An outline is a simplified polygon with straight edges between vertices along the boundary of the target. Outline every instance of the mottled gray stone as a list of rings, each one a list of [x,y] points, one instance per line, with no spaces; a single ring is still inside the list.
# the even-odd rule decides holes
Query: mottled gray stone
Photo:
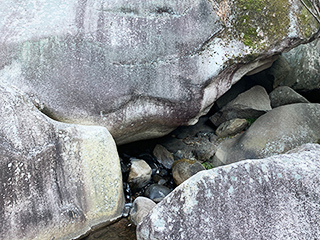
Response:
[[[256,118],[271,110],[270,101],[269,97],[265,89],[261,86],[255,86],[245,92],[240,94],[219,111],[210,117],[211,122],[216,126],[218,126],[224,122],[232,119],[239,118]]]
[[[279,155],[259,160],[248,160],[237,163],[200,172],[179,186],[150,212],[137,227],[137,240],[194,240],[205,239],[228,240],[247,240],[266,239],[271,240],[286,239],[295,240],[320,238],[320,203],[320,180],[319,176],[320,166],[319,156],[320,152],[320,147],[318,144],[315,150],[305,151],[293,154]]]
[[[150,180],[151,180],[152,170],[150,166],[146,163],[146,161],[140,159],[136,159],[131,161],[131,166],[128,178],[128,182],[133,189],[139,189],[147,185]]]
[[[295,90],[310,90],[319,88],[320,84],[320,40],[318,39],[310,43],[299,46],[293,49],[288,52],[283,54],[284,57],[288,62],[291,68],[290,72],[281,84],[284,85],[289,86]]]
[[[249,124],[247,120],[245,119],[236,118],[225,122],[220,125],[219,126],[216,131],[216,135],[221,138],[229,136],[232,136],[240,132],[245,129],[248,125]]]
[[[201,171],[205,170],[204,166],[199,162],[195,160],[185,159],[180,159],[175,162],[172,168],[172,173],[174,181],[177,184],[175,185],[179,185],[200,171]]]
[[[137,226],[142,220],[156,205],[156,203],[150,199],[148,198],[139,196],[139,197],[136,198],[133,203],[133,208],[131,209],[130,216],[130,220],[133,224]]]
[[[278,107],[267,113],[256,120],[249,128],[246,132],[234,138],[223,141],[218,147],[213,162],[215,166],[227,164],[245,159],[258,158],[262,158],[276,154],[283,153],[305,143],[316,142],[320,139],[320,104],[312,103],[298,103]]]
[[[153,154],[159,163],[161,163],[165,168],[170,169],[174,161],[174,157],[173,157],[172,153],[169,152],[166,148],[159,144],[157,144],[154,149],[153,152]]]
[[[305,98],[299,94],[289,87],[285,86],[280,86],[272,91],[269,95],[270,100],[272,108],[278,107],[284,105],[296,103],[309,103],[309,101]]]
[[[252,14],[252,20],[243,26],[243,16],[248,11],[242,8],[240,2],[197,0],[176,1],[172,0],[163,2],[147,0],[136,1],[114,0],[70,0],[16,1],[2,0],[0,4],[0,83],[9,82],[26,92],[41,111],[52,118],[63,122],[105,126],[111,132],[118,144],[165,135],[178,126],[194,124],[200,116],[208,112],[213,103],[236,82],[248,72],[273,61],[271,56],[308,40],[318,27],[311,19],[308,23],[308,33],[303,23],[296,18],[301,15],[302,8],[299,0],[295,0],[275,5],[263,2],[259,14]],[[243,34],[253,28],[260,30],[249,45]],[[275,8],[278,9],[276,18],[268,16]]]
[[[72,239],[77,238],[86,233],[96,226],[105,224],[120,217],[122,212],[124,202],[121,173],[118,154],[114,140],[106,128],[94,126],[84,126],[57,122],[49,118],[36,109],[28,97],[22,94],[13,88],[0,86],[0,203],[0,239],[20,240],[25,239]]]

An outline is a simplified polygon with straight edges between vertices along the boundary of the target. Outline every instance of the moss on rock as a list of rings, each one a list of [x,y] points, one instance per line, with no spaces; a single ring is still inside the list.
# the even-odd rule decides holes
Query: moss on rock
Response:
[[[267,45],[271,45],[283,39],[287,34],[290,21],[289,16],[289,5],[288,0],[239,0],[235,2],[234,14],[235,17],[233,21],[234,29],[237,31],[232,34],[239,40],[242,41],[245,45],[254,49],[257,48],[263,48]],[[270,44],[266,44],[267,41]]]

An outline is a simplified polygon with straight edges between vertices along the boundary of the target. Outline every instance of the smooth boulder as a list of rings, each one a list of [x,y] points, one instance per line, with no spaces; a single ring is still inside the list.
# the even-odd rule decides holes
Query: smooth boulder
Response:
[[[293,240],[308,239],[320,239],[320,207],[319,203],[320,195],[320,179],[319,175],[320,167],[319,155],[320,151],[320,145],[316,145],[315,149],[311,149],[297,153],[280,155],[258,160],[248,160],[200,172],[179,186],[150,212],[137,227],[137,240],[153,239],[172,240],[188,240],[209,239],[224,240],[228,239],[247,240],[266,239],[270,240],[287,239]]]
[[[278,107],[258,118],[249,128],[246,132],[234,138],[226,140],[219,145],[213,160],[214,165],[218,166],[235,162],[246,159],[258,158],[262,158],[277,154],[283,153],[305,143],[316,142],[320,139],[320,104],[312,103],[297,103]]]
[[[77,238],[87,233],[94,227],[104,225],[120,217],[124,204],[121,173],[118,154],[114,140],[106,128],[95,126],[82,126],[57,122],[49,118],[36,109],[30,99],[13,88],[0,86],[0,167],[1,171],[0,180],[0,239],[18,240],[23,239],[72,239]]]
[[[80,1],[76,0],[14,1],[5,0],[0,2],[0,83],[6,82],[11,83],[25,92],[42,112],[56,120],[69,123],[106,126],[118,144],[162,136],[170,132],[178,126],[195,124],[199,117],[207,113],[215,101],[245,74],[273,62],[273,56],[298,44],[308,42],[318,30],[318,24],[309,13],[305,12],[300,0],[288,1],[264,0],[252,5],[240,0],[234,2],[201,0],[140,1],[104,0]],[[304,15],[308,17],[308,21],[303,20]]]

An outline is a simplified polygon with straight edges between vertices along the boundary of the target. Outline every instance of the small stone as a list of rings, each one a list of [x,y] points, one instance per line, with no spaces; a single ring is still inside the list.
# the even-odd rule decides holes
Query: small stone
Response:
[[[137,159],[135,159],[131,161],[131,167],[128,179],[128,181],[130,185],[133,189],[139,189],[147,185],[151,178],[152,172],[152,170],[150,166],[143,160]]]
[[[172,191],[168,188],[162,185],[156,184],[151,184],[146,190],[144,194],[147,197],[156,202],[159,202],[171,192]]]
[[[186,180],[197,173],[205,169],[201,163],[195,160],[185,159],[180,159],[173,164],[172,171],[174,182],[177,184],[175,185],[179,185]]]
[[[141,197],[137,197],[133,203],[133,208],[131,209],[130,216],[130,220],[133,224],[137,226],[142,220],[156,205],[156,203],[148,198],[139,196]]]
[[[232,136],[240,132],[245,129],[248,125],[249,124],[247,120],[245,119],[241,119],[237,118],[225,122],[220,125],[217,129],[216,131],[216,135],[221,138],[225,137]]]
[[[165,168],[170,169],[174,161],[174,157],[173,157],[172,153],[169,152],[166,148],[159,144],[157,144],[154,149],[153,152],[153,154],[156,158],[158,162],[162,164]]]

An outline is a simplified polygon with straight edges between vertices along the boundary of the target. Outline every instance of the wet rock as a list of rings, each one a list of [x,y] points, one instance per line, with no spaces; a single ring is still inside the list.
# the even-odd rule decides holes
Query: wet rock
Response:
[[[233,119],[238,118],[242,118],[246,119],[249,118],[257,118],[272,109],[270,105],[270,100],[268,95],[266,91],[263,87],[259,86],[254,86],[254,87],[245,92],[238,95],[234,100],[230,102],[224,107],[219,111],[210,117],[211,122],[216,126],[218,126],[224,122]]]
[[[177,161],[176,161],[173,166],[172,169],[172,173],[174,181],[177,184],[175,185],[180,185],[180,184],[194,175],[200,171],[205,170],[204,166],[199,162],[195,160],[185,159],[181,159]]]
[[[138,159],[142,159],[143,160],[151,167],[152,171],[152,175],[156,174],[156,173],[161,167],[159,163],[158,164],[157,160],[152,154],[148,153],[147,154],[148,149],[143,150],[147,152],[142,153],[137,156]]]
[[[85,126],[63,123],[52,120],[40,112],[32,103],[28,97],[12,87],[0,85],[0,167],[1,171],[0,180],[0,216],[1,220],[0,239],[18,240],[23,239],[73,239],[78,238],[97,226],[102,225],[121,217],[124,204],[120,163],[115,143],[107,128],[95,126]]]
[[[225,122],[220,125],[217,129],[216,131],[216,135],[221,138],[235,135],[240,132],[244,130],[249,124],[249,122],[245,119],[241,119],[237,118]]]
[[[298,103],[278,107],[267,113],[256,120],[249,128],[246,132],[234,138],[225,140],[219,145],[213,160],[214,165],[217,166],[228,164],[245,159],[262,158],[273,155],[283,153],[305,143],[316,142],[320,139],[320,123],[319,119],[320,113],[320,104],[304,103]]]
[[[131,162],[131,167],[128,179],[128,182],[132,188],[132,189],[136,190],[141,188],[147,185],[151,178],[152,172],[152,170],[148,164],[143,160],[137,159],[133,159]]]
[[[153,154],[159,163],[162,164],[165,168],[170,169],[174,161],[174,157],[173,157],[172,153],[169,152],[166,148],[159,144],[157,144],[154,149],[153,152]]]
[[[145,191],[144,196],[156,202],[159,202],[171,192],[171,190],[169,188],[162,185],[156,184],[151,184]]]
[[[141,196],[137,198],[136,198],[133,203],[133,208],[131,209],[130,216],[130,220],[133,224],[137,226],[142,220],[156,205],[156,203],[150,199],[145,197],[141,197]]]
[[[175,189],[172,193],[155,207],[150,212],[137,227],[137,240],[144,240],[150,239],[183,240],[212,239],[222,240],[229,239],[249,240],[264,239],[272,240],[285,239],[295,240],[306,239],[320,239],[320,217],[318,213],[320,209],[319,201],[320,195],[320,179],[319,175],[320,167],[319,157],[320,151],[320,145],[316,145],[316,149],[297,153],[279,155],[259,160],[248,160],[206,171],[202,171],[186,181]]]
[[[269,95],[271,103],[272,108],[275,108],[284,105],[296,103],[309,103],[309,101],[301,95],[299,94],[289,87],[285,86],[280,86],[272,91]]]
[[[126,203],[124,206],[123,212],[122,213],[122,217],[128,217],[130,213],[131,209],[133,206],[133,204],[131,203]]]

